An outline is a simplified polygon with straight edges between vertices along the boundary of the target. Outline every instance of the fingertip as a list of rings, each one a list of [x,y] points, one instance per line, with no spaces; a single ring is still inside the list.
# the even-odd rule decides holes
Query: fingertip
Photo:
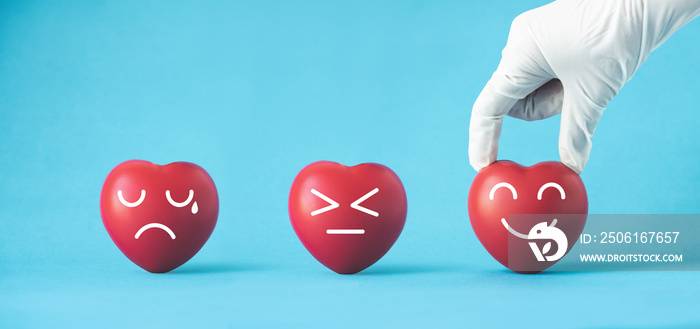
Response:
[[[572,163],[570,163],[567,161],[562,161],[563,164],[570,169],[576,173],[576,174],[581,175],[583,171],[583,167],[577,165]]]

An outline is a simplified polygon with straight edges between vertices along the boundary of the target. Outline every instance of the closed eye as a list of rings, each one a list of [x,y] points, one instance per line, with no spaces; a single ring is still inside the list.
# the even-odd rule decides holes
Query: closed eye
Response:
[[[311,212],[311,216],[314,216],[328,211],[339,207],[339,203],[335,201],[314,189],[311,189],[311,193],[315,195],[325,201],[329,203],[329,205]]]
[[[506,182],[500,182],[493,186],[491,190],[490,189],[489,198],[490,200],[494,200],[495,194],[495,193],[499,188],[504,187],[509,189],[512,193],[513,199],[517,199],[517,193],[514,187],[510,184]]]
[[[379,213],[361,206],[359,204],[363,202],[375,194],[379,192],[379,188],[375,188],[351,204],[351,208],[358,210],[371,215],[375,217],[379,217]]]
[[[141,193],[139,199],[135,202],[129,202],[124,199],[122,190],[117,190],[117,195],[119,200],[124,206],[132,208],[135,207],[139,206],[144,200],[146,195],[146,191],[141,189]]]
[[[187,199],[183,202],[177,202],[172,199],[170,192],[170,190],[166,190],[166,193],[165,191],[167,201],[172,205],[179,208],[187,206],[192,200],[194,196],[194,192],[193,190],[189,190],[189,194]]]
[[[537,197],[538,200],[542,200],[542,195],[544,191],[548,188],[553,187],[557,189],[560,193],[561,198],[563,201],[566,197],[564,189],[558,184],[554,182],[549,182],[547,183],[546,183],[540,188],[538,192]]]

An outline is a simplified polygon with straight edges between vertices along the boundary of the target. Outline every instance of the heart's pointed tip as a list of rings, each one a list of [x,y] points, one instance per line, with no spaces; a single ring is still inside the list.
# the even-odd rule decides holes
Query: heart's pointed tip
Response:
[[[327,268],[338,274],[343,275],[351,275],[356,274],[365,270],[371,266],[360,267],[356,266],[352,266],[349,264],[345,266],[337,266],[331,267],[324,264]]]
[[[180,266],[174,267],[148,267],[140,266],[141,268],[150,273],[155,274],[161,274],[168,273]]]
[[[515,270],[511,269],[511,271],[517,274],[530,275],[542,273],[545,270],[535,271],[525,271]]]
[[[358,269],[354,268],[350,269],[334,269],[329,267],[329,269],[330,269],[334,272],[341,275],[351,275],[356,274],[366,269],[367,268]]]

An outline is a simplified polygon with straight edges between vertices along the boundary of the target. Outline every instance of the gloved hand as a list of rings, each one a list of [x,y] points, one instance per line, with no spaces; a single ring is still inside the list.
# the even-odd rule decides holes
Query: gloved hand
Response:
[[[530,121],[543,119],[562,113],[559,140],[559,151],[562,162],[579,174],[583,171],[591,150],[591,138],[607,104],[633,75],[650,54],[677,30],[700,14],[700,0],[559,0],[520,15],[513,21],[507,43],[503,50],[500,64],[474,104],[470,121],[469,152],[470,163],[477,171],[496,161],[502,122],[505,115]]]

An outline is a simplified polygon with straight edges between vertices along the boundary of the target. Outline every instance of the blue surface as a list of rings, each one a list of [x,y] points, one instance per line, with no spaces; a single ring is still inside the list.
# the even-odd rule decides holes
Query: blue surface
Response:
[[[485,252],[470,229],[467,212],[467,190],[475,174],[467,159],[468,122],[471,105],[496,66],[513,17],[546,1],[442,2],[364,1],[331,4],[323,1],[160,2],[120,1],[62,2],[4,1],[0,6],[0,327],[239,327],[286,326],[519,327],[700,327],[698,272],[603,272],[518,275],[505,270]],[[700,21],[693,21],[658,49],[612,102],[599,124],[590,161],[582,177],[588,189],[591,213],[700,213],[700,155],[698,91]],[[385,163],[401,177],[408,193],[409,213],[405,230],[392,250],[374,266],[355,276],[336,275],[315,261],[297,239],[288,220],[286,198],[294,176],[306,163],[327,159],[351,165],[364,162]],[[170,274],[153,275],[141,270],[120,253],[104,230],[99,213],[99,194],[104,178],[113,167],[127,159],[143,159],[162,164],[183,160],[198,163],[210,173],[219,188],[221,207],[218,225],[207,245],[192,260]],[[528,165],[557,158],[558,118],[532,123],[506,119],[499,156]]]

